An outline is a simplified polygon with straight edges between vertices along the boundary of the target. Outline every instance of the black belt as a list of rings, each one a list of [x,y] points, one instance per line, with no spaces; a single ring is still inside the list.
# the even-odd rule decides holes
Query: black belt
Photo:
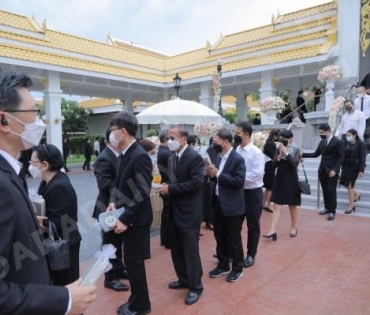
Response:
[[[258,190],[263,188],[261,187],[257,187],[259,188],[248,189],[244,189],[244,191],[253,191]]]

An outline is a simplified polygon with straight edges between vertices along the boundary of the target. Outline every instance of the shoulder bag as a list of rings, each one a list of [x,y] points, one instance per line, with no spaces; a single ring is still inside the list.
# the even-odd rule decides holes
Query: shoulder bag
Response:
[[[300,181],[299,179],[298,181],[298,185],[297,192],[303,194],[311,195],[311,191],[309,182],[308,181],[304,167],[303,161],[301,164],[302,166],[303,171],[305,178],[305,180]]]

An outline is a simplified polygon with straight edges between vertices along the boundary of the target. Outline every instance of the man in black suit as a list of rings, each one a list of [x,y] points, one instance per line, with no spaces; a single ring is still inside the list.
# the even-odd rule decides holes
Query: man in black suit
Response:
[[[111,195],[114,191],[116,178],[119,152],[117,148],[110,143],[110,136],[111,132],[109,128],[106,133],[107,150],[104,150],[99,154],[94,167],[94,174],[96,178],[99,192],[93,214],[93,218],[99,220],[99,214],[106,211],[110,201]],[[118,291],[128,291],[129,287],[125,284],[119,281],[120,278],[127,278],[127,274],[122,259],[122,237],[113,231],[106,232],[102,231],[102,244],[112,244],[116,249],[116,258],[109,260],[112,265],[112,269],[105,273],[104,287]]]
[[[69,142],[68,144],[68,140],[69,139],[65,138],[63,140],[63,145],[62,149],[63,151],[64,167],[66,172],[68,172],[71,170],[69,169],[68,169],[67,165],[67,161],[70,151]]]
[[[202,219],[202,203],[201,188],[203,184],[204,174],[204,164],[200,154],[187,145],[188,133],[184,127],[180,126],[173,126],[168,133],[168,145],[170,150],[175,152],[169,159],[168,169],[170,170],[169,183],[164,185],[159,191],[161,194],[170,196],[170,216],[169,220],[170,232],[170,241],[172,260],[178,280],[169,283],[169,289],[175,289],[188,288],[189,292],[184,302],[188,305],[196,303],[203,290],[203,286],[201,282],[201,278],[203,274],[199,251],[199,232]]]
[[[119,161],[117,176],[115,193],[111,193],[111,202],[107,210],[112,210],[116,208],[125,207],[124,213],[120,216],[115,229],[115,233],[122,235],[124,254],[124,262],[127,269],[129,281],[131,289],[131,295],[128,301],[119,307],[117,311],[117,315],[138,315],[149,314],[151,310],[144,260],[143,259],[143,250],[150,233],[150,228],[153,218],[150,196],[152,177],[152,163],[150,158],[146,151],[138,144],[135,138],[138,127],[138,123],[136,118],[133,114],[126,112],[119,112],[110,119],[111,141],[117,143],[118,150],[122,151]]]
[[[318,128],[320,134],[321,140],[315,152],[311,153],[303,153],[301,158],[308,158],[321,156],[321,160],[318,171],[318,176],[322,187],[325,209],[319,212],[320,215],[328,214],[328,220],[334,220],[337,206],[337,182],[339,173],[344,157],[344,150],[342,141],[336,137],[332,135],[330,126],[326,123],[322,123]]]
[[[167,134],[168,130],[164,130],[160,132],[159,137],[160,144],[158,150],[157,159],[157,163],[158,167],[161,177],[161,183],[168,183],[169,181],[168,159],[172,154],[168,147],[167,140],[168,142]],[[167,195],[161,195],[163,202],[163,206],[161,214],[160,239],[161,246],[165,246],[169,250],[170,246],[169,225],[168,224],[170,204],[170,197]]]
[[[41,314],[48,315],[81,314],[96,298],[95,292],[96,288],[92,286],[83,288],[79,287],[80,281],[75,282],[65,287],[59,286],[51,286],[51,274],[40,235],[40,225],[36,217],[30,199],[29,201],[26,179],[19,177],[20,167],[16,159],[21,151],[39,144],[46,126],[37,117],[38,109],[35,101],[28,89],[32,84],[31,79],[22,74],[4,71],[0,75],[0,207],[1,211],[0,220],[0,311],[1,315],[36,315]]]
[[[244,183],[246,171],[244,160],[232,147],[233,136],[229,130],[222,128],[213,137],[213,146],[216,152],[221,153],[217,164],[206,167],[206,173],[217,181],[214,192],[213,203],[214,233],[217,245],[216,250],[219,262],[216,268],[209,272],[210,277],[215,278],[228,273],[227,281],[232,282],[238,281],[243,274],[244,256],[241,234],[242,220],[244,213]],[[230,253],[232,254],[232,268],[230,273],[230,265],[229,261]]]

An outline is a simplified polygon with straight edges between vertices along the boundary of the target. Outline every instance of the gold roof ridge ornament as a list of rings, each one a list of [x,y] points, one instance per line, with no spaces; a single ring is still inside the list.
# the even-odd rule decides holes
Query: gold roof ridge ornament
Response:
[[[46,19],[45,19],[42,24],[42,28],[45,33],[47,30],[47,28]]]

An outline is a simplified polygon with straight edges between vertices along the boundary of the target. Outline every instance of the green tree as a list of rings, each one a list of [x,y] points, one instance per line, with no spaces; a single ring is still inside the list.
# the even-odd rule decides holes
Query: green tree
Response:
[[[62,114],[65,119],[63,123],[63,132],[71,134],[79,130],[86,130],[87,125],[89,116],[92,114],[92,110],[79,106],[77,101],[68,100],[62,99],[61,106]]]
[[[223,116],[230,124],[234,124],[235,123],[237,118],[237,114],[233,112],[225,112],[223,115]]]

